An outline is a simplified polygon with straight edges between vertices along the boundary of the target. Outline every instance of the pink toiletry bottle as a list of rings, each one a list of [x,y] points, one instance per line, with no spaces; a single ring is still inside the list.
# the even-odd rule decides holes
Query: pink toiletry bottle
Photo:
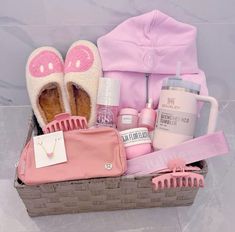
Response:
[[[106,78],[100,78],[97,99],[97,113],[96,126],[99,127],[104,127],[102,126],[116,128],[117,122],[117,117],[119,104],[120,96],[120,82],[119,80],[105,77]]]
[[[146,108],[142,109],[141,113],[140,114],[138,126],[141,127],[146,127],[150,131],[154,130],[155,126],[156,116],[156,112],[153,108],[153,102],[151,98],[149,98],[147,104],[146,103]]]

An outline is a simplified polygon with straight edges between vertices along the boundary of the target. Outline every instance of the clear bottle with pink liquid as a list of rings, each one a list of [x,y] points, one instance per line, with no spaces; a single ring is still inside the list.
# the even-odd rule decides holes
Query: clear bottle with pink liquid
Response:
[[[141,111],[139,119],[139,127],[146,127],[150,131],[154,130],[155,126],[156,118],[156,112],[153,108],[153,100],[150,98],[149,98],[145,108]]]
[[[97,99],[97,111],[96,126],[100,127],[104,126],[108,127],[112,127],[116,128],[118,110],[120,98],[120,82],[119,80],[105,77],[106,78],[100,78]]]

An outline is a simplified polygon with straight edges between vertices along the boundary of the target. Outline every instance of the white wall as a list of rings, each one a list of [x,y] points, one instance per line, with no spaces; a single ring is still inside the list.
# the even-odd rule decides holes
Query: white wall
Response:
[[[72,42],[81,39],[87,39],[95,42],[98,37],[108,32],[122,21],[128,18],[154,9],[158,9],[178,20],[195,25],[198,29],[198,54],[200,67],[204,70],[207,75],[210,93],[221,101],[226,101],[235,99],[235,58],[235,0],[229,0],[224,1],[214,0],[117,0],[49,0],[34,1],[28,0],[0,0],[0,105],[22,105],[29,104],[27,93],[25,86],[25,64],[28,56],[32,50],[40,46],[47,45],[54,46],[64,54]]]

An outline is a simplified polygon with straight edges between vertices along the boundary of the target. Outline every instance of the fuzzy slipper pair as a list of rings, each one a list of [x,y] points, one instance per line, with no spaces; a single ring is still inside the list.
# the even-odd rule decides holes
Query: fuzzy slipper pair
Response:
[[[99,79],[102,75],[102,70],[100,57],[97,48],[92,42],[81,40],[72,44],[68,51],[64,62],[60,53],[54,47],[42,47],[37,49],[29,56],[26,68],[26,79],[28,92],[34,113],[41,127],[43,127],[54,119],[55,115],[65,112],[69,112],[73,115],[84,116],[87,120],[89,126],[94,125],[96,116],[95,107],[96,109],[96,99]]]

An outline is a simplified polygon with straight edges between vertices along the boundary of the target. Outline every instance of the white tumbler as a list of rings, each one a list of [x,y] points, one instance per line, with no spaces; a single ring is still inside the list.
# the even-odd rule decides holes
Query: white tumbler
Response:
[[[158,115],[156,124],[154,132],[153,145],[154,149],[157,150],[167,148],[176,145],[193,138],[195,129],[198,112],[198,102],[210,102],[210,113],[208,123],[207,133],[214,132],[216,125],[217,118],[218,112],[218,103],[216,99],[212,97],[199,95],[200,93],[200,85],[192,82],[183,80],[177,77],[172,77],[163,81],[162,89],[161,91],[158,109]]]

